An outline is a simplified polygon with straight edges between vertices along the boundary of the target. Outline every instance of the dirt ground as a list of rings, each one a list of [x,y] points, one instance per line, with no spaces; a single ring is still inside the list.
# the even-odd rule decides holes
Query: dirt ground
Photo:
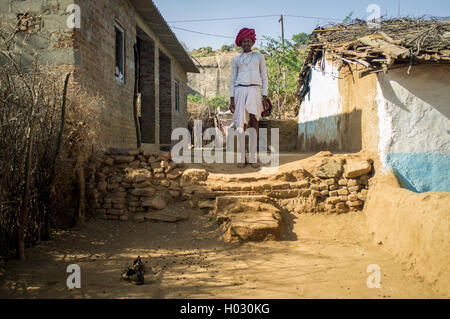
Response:
[[[27,261],[23,263],[12,261],[0,264],[0,298],[240,298],[266,298],[271,299],[292,298],[439,298],[427,284],[404,271],[401,265],[380,247],[372,243],[371,237],[366,230],[366,219],[363,213],[353,213],[341,215],[295,215],[284,212],[284,235],[281,240],[274,242],[227,244],[220,239],[217,224],[211,216],[196,209],[189,209],[180,203],[173,208],[187,210],[189,220],[172,224],[149,222],[142,223],[93,220],[85,226],[75,229],[56,233],[52,241],[43,243],[27,250]],[[155,274],[146,274],[146,285],[138,286],[119,280],[121,271],[139,254]],[[69,290],[66,286],[66,266],[76,263],[81,267],[81,289]],[[365,271],[371,263],[381,266],[381,289],[368,289],[366,282],[369,274]]]

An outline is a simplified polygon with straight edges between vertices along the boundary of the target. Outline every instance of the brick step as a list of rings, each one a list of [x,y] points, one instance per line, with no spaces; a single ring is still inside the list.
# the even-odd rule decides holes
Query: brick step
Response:
[[[282,198],[309,197],[311,194],[311,190],[307,189],[287,189],[283,190],[274,190],[252,191],[221,191],[199,190],[195,191],[192,193],[183,193],[183,199],[189,199],[192,197],[205,200],[208,199],[215,199],[219,197],[230,196],[234,197],[238,197],[247,196],[253,198],[260,196],[260,195],[265,196],[272,198]]]
[[[214,191],[254,191],[259,192],[267,190],[272,190],[305,189],[309,188],[310,184],[308,181],[294,182],[271,182],[265,181],[263,182],[259,181],[251,183],[212,183],[208,181],[208,182],[204,184],[209,190]]]

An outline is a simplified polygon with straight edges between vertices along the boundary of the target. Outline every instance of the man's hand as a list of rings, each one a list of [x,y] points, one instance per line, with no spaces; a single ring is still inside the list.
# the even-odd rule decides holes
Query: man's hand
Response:
[[[269,100],[267,96],[263,96],[263,104],[264,110],[267,110],[269,108],[269,104],[268,102]]]
[[[235,104],[234,97],[231,97],[230,100],[230,106],[229,108],[232,113],[236,112],[235,111]]]

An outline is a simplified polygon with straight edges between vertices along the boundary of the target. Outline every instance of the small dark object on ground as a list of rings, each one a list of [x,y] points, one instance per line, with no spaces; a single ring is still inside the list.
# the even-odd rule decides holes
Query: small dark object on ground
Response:
[[[133,266],[129,267],[126,268],[121,274],[121,279],[133,282],[137,285],[143,285],[144,283],[145,266],[140,257],[139,255],[133,262]]]

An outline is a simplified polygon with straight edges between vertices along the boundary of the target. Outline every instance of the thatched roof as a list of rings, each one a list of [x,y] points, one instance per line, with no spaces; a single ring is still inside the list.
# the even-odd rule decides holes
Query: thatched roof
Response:
[[[348,23],[316,28],[311,35],[308,54],[304,66],[301,70],[299,84],[300,90],[298,94],[301,100],[307,92],[308,80],[311,69],[316,65],[317,61],[323,57],[325,53],[339,64],[339,70],[345,65],[354,64],[362,67],[363,71],[358,75],[361,77],[376,72],[386,71],[395,65],[412,65],[422,63],[450,63],[450,18],[397,18],[381,21],[380,28],[371,28],[366,21],[358,20]]]

